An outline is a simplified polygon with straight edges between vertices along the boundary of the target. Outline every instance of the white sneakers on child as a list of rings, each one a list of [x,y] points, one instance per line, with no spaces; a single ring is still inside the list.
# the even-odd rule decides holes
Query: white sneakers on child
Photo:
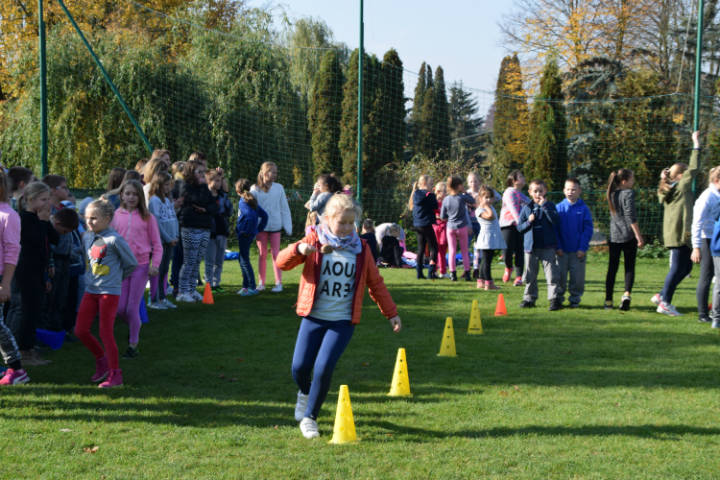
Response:
[[[277,283],[271,290],[271,292],[278,293],[283,291],[283,287],[281,283]]]
[[[300,422],[299,426],[302,433],[305,438],[310,439],[319,437],[319,433],[318,426],[316,421],[308,417],[304,417]]]
[[[300,390],[297,394],[297,399],[295,409],[295,418],[298,422],[302,421],[305,416],[305,412],[307,407],[308,399],[308,395],[303,394]]]
[[[195,303],[196,299],[190,294],[186,294],[182,293],[183,294],[178,294],[175,298],[178,303]]]
[[[659,293],[657,293],[651,297],[651,302],[657,306],[656,312],[662,314],[670,316],[681,316],[682,314],[671,304],[663,300]]]

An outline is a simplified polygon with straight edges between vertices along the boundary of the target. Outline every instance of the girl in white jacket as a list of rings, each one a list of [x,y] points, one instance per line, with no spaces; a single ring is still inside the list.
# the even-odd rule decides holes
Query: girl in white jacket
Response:
[[[694,263],[700,263],[700,274],[696,291],[699,321],[704,322],[710,322],[708,307],[708,297],[711,283],[714,273],[713,262],[710,247],[714,224],[720,215],[720,166],[716,166],[709,171],[709,185],[697,199],[693,207],[692,236],[692,250],[691,258]]]
[[[259,261],[258,270],[259,280],[257,286],[258,292],[265,289],[267,251],[268,243],[270,244],[275,281],[275,285],[272,289],[273,292],[282,292],[282,274],[276,263],[276,258],[280,249],[281,230],[285,231],[287,235],[292,235],[292,223],[289,206],[284,189],[281,184],[275,182],[277,175],[277,165],[272,162],[265,162],[261,165],[256,184],[251,187],[251,193],[257,200],[258,204],[268,215],[268,221],[264,231],[257,233],[256,241],[259,252]]]

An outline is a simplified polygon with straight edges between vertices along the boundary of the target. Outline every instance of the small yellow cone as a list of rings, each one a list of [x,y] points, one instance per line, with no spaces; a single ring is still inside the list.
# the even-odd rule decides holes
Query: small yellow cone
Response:
[[[329,444],[342,444],[357,441],[353,415],[350,399],[348,385],[341,385],[340,387],[335,421],[332,440],[330,440]]]
[[[396,362],[392,379],[391,388],[388,395],[393,397],[408,396],[412,396],[410,389],[410,385],[406,359],[405,348],[399,348],[397,354]]]
[[[447,317],[440,350],[437,356],[456,357],[456,352],[452,319],[451,317]]]
[[[473,300],[472,303],[469,323],[468,324],[468,329],[467,333],[473,335],[480,335],[484,334],[482,324],[481,317],[477,300]]]

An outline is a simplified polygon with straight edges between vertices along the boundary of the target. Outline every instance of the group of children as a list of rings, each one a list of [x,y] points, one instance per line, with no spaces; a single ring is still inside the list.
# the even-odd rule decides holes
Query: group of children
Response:
[[[141,160],[133,171],[115,167],[109,174],[107,192],[97,199],[89,197],[76,203],[63,176],[49,175],[37,182],[31,170],[21,167],[0,170],[0,302],[5,307],[0,312],[0,350],[8,367],[0,381],[0,385],[22,384],[30,380],[24,366],[47,365],[36,345],[36,332],[39,327],[64,335],[66,341],[81,341],[95,357],[96,368],[91,380],[103,388],[121,386],[123,382],[114,330],[116,316],[128,323],[129,335],[123,358],[132,359],[139,355],[142,304],[148,282],[150,289],[148,308],[157,310],[178,308],[168,297],[173,293],[177,302],[192,303],[203,299],[197,288],[200,281],[200,262],[205,261],[204,281],[215,290],[219,290],[231,215],[234,209],[229,199],[227,182],[221,169],[208,169],[204,154],[195,151],[187,161],[171,164],[168,150],[155,150],[149,160]],[[282,290],[280,270],[274,261],[279,251],[280,228],[290,234],[292,227],[288,203],[282,186],[274,182],[278,171],[274,163],[267,162],[261,167],[256,184],[240,178],[235,185],[238,196],[236,231],[239,240],[243,285],[238,294],[244,296],[256,294],[264,288],[267,245],[271,245],[276,275],[275,292]],[[256,284],[248,250],[256,237],[260,256],[260,282]],[[89,331],[95,318],[99,319],[100,342]]]
[[[538,296],[537,279],[540,263],[544,270],[548,291],[549,311],[561,309],[567,293],[570,308],[579,306],[584,290],[587,253],[594,229],[591,211],[581,198],[581,188],[578,179],[568,177],[563,188],[564,200],[556,205],[546,199],[547,185],[541,180],[532,180],[528,186],[529,198],[522,193],[526,181],[521,171],[508,174],[505,191],[501,196],[487,185],[481,185],[475,173],[468,176],[467,183],[470,188],[466,191],[462,177],[452,176],[431,188],[432,180],[425,174],[414,184],[409,204],[413,214],[413,227],[418,237],[417,278],[423,279],[424,255],[429,252],[428,278],[443,278],[448,267],[450,280],[457,281],[456,252],[459,244],[464,271],[462,278],[467,281],[477,280],[477,288],[497,290],[491,274],[491,265],[496,251],[502,251],[505,265],[502,281],[525,287],[521,308],[534,307]],[[712,322],[713,328],[720,328],[720,289],[717,282],[714,292],[713,311],[709,312],[708,295],[713,276],[720,277],[720,166],[710,170],[710,185],[695,202],[691,187],[698,170],[699,135],[693,134],[693,153],[689,164],[677,163],[661,172],[658,198],[664,209],[663,240],[670,253],[670,268],[662,290],[651,298],[659,313],[676,316],[680,314],[671,302],[677,285],[690,273],[693,262],[702,264],[697,293],[699,322]],[[620,169],[610,174],[606,197],[610,213],[609,236],[609,261],[605,284],[605,309],[614,308],[613,291],[622,253],[625,265],[625,287],[619,306],[622,311],[630,308],[637,252],[645,243],[638,224],[635,202],[634,175],[630,169]],[[500,197],[503,203],[499,215],[492,204]],[[470,262],[469,247],[474,237],[474,261]]]
[[[569,278],[569,299],[571,307],[578,307],[584,288],[585,258],[593,232],[592,216],[589,209],[580,198],[580,184],[572,177],[565,182],[564,192],[566,199],[557,206],[546,199],[547,185],[541,180],[533,180],[529,186],[530,199],[521,193],[526,181],[521,171],[513,171],[507,178],[507,188],[502,196],[502,208],[499,215],[493,204],[499,196],[490,186],[480,184],[475,173],[468,176],[468,184],[474,187],[466,192],[462,177],[453,174],[445,183],[436,184],[433,191],[428,191],[432,182],[429,176],[423,175],[413,187],[410,203],[413,214],[413,226],[418,236],[417,267],[417,278],[423,279],[423,259],[427,244],[430,256],[428,278],[436,278],[446,275],[446,253],[450,279],[457,282],[456,249],[459,244],[464,271],[462,278],[466,281],[477,280],[477,288],[497,291],[491,272],[492,261],[498,251],[504,251],[505,270],[502,280],[507,283],[512,280],[515,286],[526,286],[521,307],[533,307],[538,296],[537,279],[539,266],[542,262],[548,284],[549,309],[554,310],[561,308]],[[469,245],[474,237],[474,263],[470,262]],[[513,266],[517,274],[512,278]]]

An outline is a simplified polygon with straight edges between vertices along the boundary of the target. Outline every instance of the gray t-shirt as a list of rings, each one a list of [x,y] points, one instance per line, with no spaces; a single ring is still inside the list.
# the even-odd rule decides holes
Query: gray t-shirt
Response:
[[[322,259],[320,279],[317,289],[312,309],[309,316],[319,320],[332,321],[349,321],[352,317],[352,300],[354,292],[356,272],[356,255],[346,250],[337,250],[323,255]]]
[[[133,272],[137,265],[137,261],[125,239],[111,227],[97,234],[88,230],[83,237],[83,244],[89,260],[89,266],[85,275],[87,293],[96,294],[103,294],[120,295],[122,290],[122,281]]]
[[[611,214],[610,225],[610,242],[615,243],[625,243],[636,237],[630,226],[633,223],[637,223],[637,216],[635,202],[635,192],[631,189],[615,190],[611,195],[611,200],[615,209],[615,214]]]
[[[443,200],[440,213],[440,217],[447,220],[447,228],[453,230],[459,229],[468,225],[469,221],[469,217],[467,205],[472,202],[472,197],[461,195],[448,195]]]

